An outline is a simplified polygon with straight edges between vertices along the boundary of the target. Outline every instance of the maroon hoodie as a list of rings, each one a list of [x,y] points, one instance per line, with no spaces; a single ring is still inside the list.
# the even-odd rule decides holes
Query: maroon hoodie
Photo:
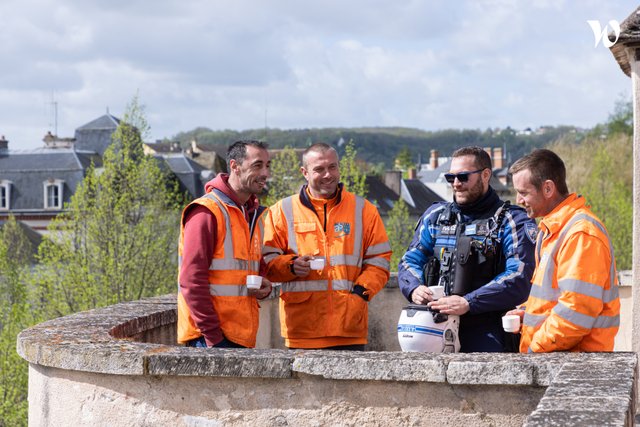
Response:
[[[208,275],[216,240],[216,218],[208,208],[198,204],[190,204],[184,215],[184,235],[182,259],[180,270],[179,280],[180,290],[190,310],[192,318],[204,337],[208,347],[213,346],[223,340],[219,317],[211,301]],[[243,207],[238,200],[236,193],[228,184],[228,174],[218,174],[214,179],[205,184],[205,191],[208,193],[216,189],[224,193],[239,207],[244,208],[245,216],[248,223],[250,217],[259,205],[257,197],[253,194]]]

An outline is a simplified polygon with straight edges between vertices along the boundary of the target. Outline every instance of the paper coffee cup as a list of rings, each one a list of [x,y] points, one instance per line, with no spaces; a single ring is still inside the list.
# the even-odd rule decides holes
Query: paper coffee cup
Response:
[[[502,319],[503,328],[506,332],[515,333],[519,332],[520,328],[520,315],[504,315]]]
[[[310,261],[310,268],[313,270],[320,270],[324,269],[325,263],[325,259],[323,258],[316,258],[311,260]]]
[[[246,284],[248,289],[260,289],[262,280],[262,277],[258,275],[248,275],[246,280]]]
[[[432,298],[435,300],[439,299],[444,297],[444,286],[432,286],[427,288],[432,292]]]

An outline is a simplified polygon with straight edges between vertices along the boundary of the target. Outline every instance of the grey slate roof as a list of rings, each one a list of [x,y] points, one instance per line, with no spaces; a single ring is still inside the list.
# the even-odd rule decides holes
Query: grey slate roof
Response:
[[[442,198],[428,188],[420,181],[416,179],[409,180],[403,179],[401,183],[401,189],[403,197],[408,206],[409,215],[413,217],[420,217],[433,202],[442,201]],[[366,183],[368,190],[367,199],[377,207],[381,215],[386,216],[393,207],[395,203],[399,200],[400,196],[384,184],[382,180],[376,176],[366,176]]]
[[[98,167],[102,166],[102,155],[112,141],[112,135],[121,120],[106,114],[76,129],[74,146],[70,148],[41,148],[29,151],[5,151],[0,154],[0,181],[6,180],[11,182],[11,197],[9,202],[10,212],[23,215],[42,215],[49,216],[57,214],[59,210],[44,209],[45,199],[44,183],[53,180],[63,181],[62,203],[69,202],[92,162]],[[172,171],[178,179],[182,191],[188,191],[192,197],[198,197],[204,193],[204,184],[212,176],[203,167],[181,153],[157,157],[161,166]]]
[[[439,195],[434,192],[418,179],[407,179],[402,182],[403,187],[403,191],[407,190],[409,200],[407,200],[408,203],[413,202],[414,204],[413,208],[416,212],[420,212],[420,215],[429,207],[434,203],[444,200]]]
[[[30,152],[17,152],[4,156],[0,156],[0,180],[7,180],[12,182],[10,206],[11,211],[27,212],[44,210],[44,182],[53,179],[64,181],[63,190],[63,203],[69,201],[77,186],[84,179],[86,168],[93,159],[97,166],[101,166],[101,159],[93,153],[75,151],[71,149],[40,149]]]
[[[437,168],[430,170],[424,169],[420,169],[417,173],[419,180],[425,183],[438,182],[442,182],[441,175],[445,173],[448,173],[450,168],[451,158],[447,158],[446,160],[440,162]]]
[[[204,184],[215,176],[193,160],[182,153],[171,153],[173,154],[155,155],[154,157],[166,165],[179,180],[181,191],[187,191],[194,198],[201,197],[204,193]]]
[[[111,137],[113,133],[117,128],[120,120],[113,116],[106,114],[76,129],[75,134],[75,147],[77,150],[97,152],[101,157],[111,142]]]

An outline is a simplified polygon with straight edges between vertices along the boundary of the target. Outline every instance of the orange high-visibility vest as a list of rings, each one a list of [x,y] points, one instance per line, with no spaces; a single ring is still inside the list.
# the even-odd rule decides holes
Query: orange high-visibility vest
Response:
[[[286,198],[271,207],[265,225],[264,259],[268,266],[268,277],[273,281],[282,281],[280,308],[281,332],[287,347],[318,348],[336,345],[336,336],[354,344],[367,342],[368,324],[368,308],[366,300],[350,292],[356,284],[363,286],[371,299],[388,281],[391,250],[384,226],[375,207],[363,198],[342,190],[338,202],[328,210],[325,222],[320,220],[312,206],[305,206],[298,195]],[[307,277],[292,277],[289,267],[292,255],[299,256],[309,255],[325,258],[325,268],[320,272],[312,270]]]
[[[520,345],[520,352],[583,351],[593,352],[613,350],[615,336],[619,327],[620,304],[614,254],[609,237],[604,226],[585,204],[584,198],[571,194],[550,214],[541,220],[536,247],[536,264],[530,296],[527,301]]]
[[[251,230],[242,211],[223,193],[215,190],[192,202],[207,207],[216,217],[216,239],[211,263],[209,269],[209,284],[212,304],[219,317],[223,335],[229,340],[246,347],[254,347],[259,323],[259,306],[255,297],[248,296],[246,284],[247,275],[259,273],[264,223],[264,213],[257,214]],[[190,315],[190,310],[182,294],[178,292],[178,342],[183,343],[202,336]],[[182,255],[184,232],[184,216],[189,206],[183,210],[179,251],[180,260]]]

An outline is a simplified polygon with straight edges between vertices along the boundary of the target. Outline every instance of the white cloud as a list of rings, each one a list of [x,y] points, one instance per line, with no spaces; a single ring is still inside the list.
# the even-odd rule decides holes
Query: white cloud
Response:
[[[622,74],[609,51],[600,46],[595,50],[587,19],[623,21],[637,6],[629,1],[486,0],[453,2],[418,0],[396,3],[380,0],[304,2],[241,0],[208,1],[204,0],[159,0],[151,3],[140,0],[85,1],[75,0],[4,0],[0,5],[0,53],[3,65],[0,69],[0,132],[10,140],[10,148],[36,148],[47,130],[53,129],[52,92],[58,107],[58,135],[72,136],[74,129],[104,113],[107,107],[118,116],[136,92],[146,106],[153,138],[167,137],[199,126],[240,129],[268,126],[286,128],[333,126],[409,126],[427,129],[453,128],[522,127],[556,123],[590,126],[606,119],[620,93],[630,93],[630,80]]]

